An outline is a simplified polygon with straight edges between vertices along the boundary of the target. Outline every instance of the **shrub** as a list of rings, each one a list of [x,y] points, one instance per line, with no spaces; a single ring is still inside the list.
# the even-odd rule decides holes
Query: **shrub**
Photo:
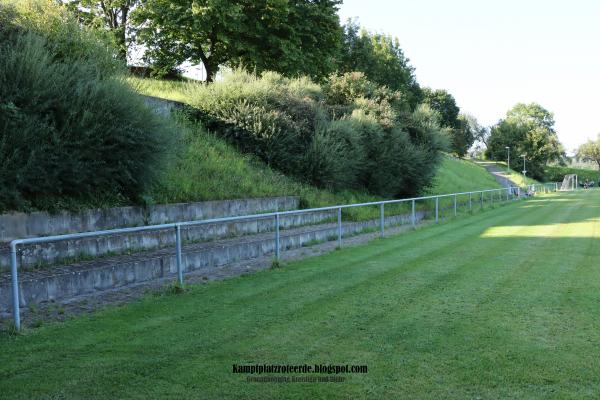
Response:
[[[2,21],[0,52],[0,178],[0,210],[61,207],[70,205],[70,199],[88,199],[90,204],[97,204],[99,199],[108,197],[137,200],[151,178],[154,166],[159,160],[164,140],[162,124],[145,106],[140,98],[127,87],[105,56],[108,50],[100,51],[94,35],[79,32],[76,22],[67,19],[58,6],[45,5],[42,16],[27,13],[16,7],[0,5],[0,18],[12,17]],[[41,7],[42,2],[23,2],[32,8]],[[74,37],[81,41],[79,50],[72,41]],[[48,31],[48,38],[40,36]]]
[[[412,114],[401,93],[371,83],[360,73],[352,73],[341,76],[332,76],[322,88],[305,78],[289,79],[275,73],[266,73],[259,77],[242,71],[234,71],[222,81],[206,86],[189,86],[190,103],[199,110],[197,114],[207,128],[225,138],[244,152],[254,154],[271,166],[283,172],[320,187],[336,189],[366,189],[372,193],[390,197],[418,193],[431,182],[439,161],[444,142],[435,114],[420,109]]]

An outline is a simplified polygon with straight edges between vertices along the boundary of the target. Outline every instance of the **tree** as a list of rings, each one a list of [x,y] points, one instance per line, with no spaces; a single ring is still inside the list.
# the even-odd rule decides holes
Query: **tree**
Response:
[[[462,117],[466,119],[473,136],[473,142],[471,145],[471,156],[478,158],[483,156],[485,148],[487,147],[489,140],[490,132],[489,128],[480,124],[475,117],[469,114],[463,114]]]
[[[267,1],[264,6],[257,6],[261,2],[251,1],[249,6],[245,7],[241,24],[247,28],[239,40],[243,40],[244,44],[232,59],[231,66],[242,66],[257,72],[275,71],[287,76],[307,75],[319,82],[336,70],[336,58],[341,44],[342,30],[337,13],[340,0],[293,0],[281,2],[277,8],[273,7],[273,1]],[[265,9],[269,10],[269,21],[265,22]]]
[[[457,105],[455,99],[448,91],[439,89],[435,90],[428,88],[422,89],[423,102],[438,113],[441,127],[448,128],[451,141],[451,150],[460,157],[464,157],[475,140],[476,129],[481,129],[474,118],[461,115],[459,115],[460,109]]]
[[[580,146],[577,151],[577,156],[582,159],[586,161],[590,161],[594,162],[598,164],[598,168],[600,169],[600,133],[596,141],[589,140],[585,143]]]
[[[544,179],[544,166],[550,161],[558,160],[565,153],[554,129],[554,121],[553,114],[538,104],[534,103],[527,104],[519,103],[507,112],[507,116],[492,128],[486,155],[492,160],[506,160],[507,146],[511,148],[511,154],[518,156],[522,154],[526,156],[528,170],[531,176],[538,179]]]
[[[359,25],[354,20],[348,20],[344,27],[342,47],[339,58],[339,71],[343,73],[358,71],[363,72],[367,78],[371,81],[395,91],[400,91],[413,109],[421,102],[421,91],[416,79],[413,68],[409,63],[402,50],[398,39],[387,35],[371,33],[364,29],[360,29]]]
[[[474,134],[471,123],[468,117],[464,115],[459,115],[458,120],[458,127],[452,130],[452,149],[460,158],[464,157],[469,149],[473,143],[475,139]]]
[[[220,66],[242,66],[260,71],[273,70],[288,75],[307,74],[315,78],[324,78],[333,68],[333,59],[341,31],[337,14],[338,0],[142,0],[141,6],[133,13],[139,41],[148,48],[146,59],[156,65],[160,72],[186,61],[203,64],[207,73],[207,82],[212,81]]]
[[[456,101],[452,95],[445,90],[437,89],[439,90],[433,90],[429,88],[422,89],[423,103],[427,104],[440,115],[440,123],[442,127],[453,128],[458,128],[460,123],[459,123],[458,118],[460,110],[456,103]]]
[[[119,54],[122,59],[126,59],[128,46],[126,32],[128,25],[130,12],[139,2],[139,0],[64,0],[68,8],[76,14],[81,23],[96,27],[103,27],[109,30],[113,35]]]

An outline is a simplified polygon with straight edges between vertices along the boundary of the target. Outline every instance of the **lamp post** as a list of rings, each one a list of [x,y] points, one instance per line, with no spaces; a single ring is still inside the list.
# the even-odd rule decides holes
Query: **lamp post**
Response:
[[[523,171],[522,171],[524,176],[526,177],[526,172],[527,174],[526,167],[526,154],[524,154],[522,155],[523,159]]]
[[[507,173],[511,172],[510,171],[510,147],[508,146],[506,146],[507,152]]]

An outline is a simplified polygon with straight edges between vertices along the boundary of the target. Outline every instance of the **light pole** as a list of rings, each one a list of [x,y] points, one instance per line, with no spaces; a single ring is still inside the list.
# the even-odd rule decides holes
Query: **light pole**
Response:
[[[507,173],[511,172],[510,171],[510,147],[508,146],[506,146],[507,152]]]
[[[524,154],[522,155],[523,159],[523,171],[522,171],[524,176],[526,177],[526,172],[527,174],[526,167],[526,154]]]

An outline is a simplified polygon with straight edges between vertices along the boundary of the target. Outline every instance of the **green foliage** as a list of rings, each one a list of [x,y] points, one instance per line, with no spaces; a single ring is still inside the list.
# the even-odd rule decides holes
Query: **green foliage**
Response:
[[[287,75],[305,74],[317,78],[323,78],[335,68],[335,56],[338,50],[341,30],[337,13],[338,0],[311,1],[307,0],[286,1],[282,0],[245,0],[241,1],[225,0],[180,0],[176,2],[169,0],[145,0],[135,11],[133,15],[139,42],[147,46],[147,57],[158,75],[165,74],[184,61],[190,61],[203,64],[207,72],[208,81],[212,81],[220,66],[243,66],[257,71],[274,70]]]
[[[475,140],[476,121],[465,116],[459,115],[460,110],[453,96],[445,90],[433,90],[429,88],[422,89],[423,97],[423,103],[427,104],[438,113],[441,126],[446,128],[450,139],[451,150],[459,157],[464,157]]]
[[[439,113],[441,126],[449,128],[459,128],[459,121],[458,119],[460,110],[456,103],[456,101],[452,95],[448,91],[440,89],[436,90],[433,90],[429,88],[422,88],[423,98],[423,103],[427,104],[434,110]]]
[[[395,91],[400,91],[409,105],[413,108],[420,102],[421,92],[414,73],[414,69],[409,63],[409,59],[405,57],[398,40],[386,35],[371,33],[363,29],[361,30],[356,22],[349,20],[344,27],[342,46],[339,58],[339,72],[344,73],[358,71],[363,73],[368,80],[381,86],[385,86]]]
[[[94,28],[107,29],[112,37],[121,59],[126,60],[127,56],[128,42],[126,33],[129,23],[129,16],[134,7],[139,6],[140,0],[62,0],[74,14],[76,14],[79,20],[86,25]]]
[[[4,4],[0,6],[1,27],[0,56],[0,180],[0,209],[55,208],[66,205],[59,199],[75,199],[79,202],[95,199],[112,198],[135,201],[152,178],[153,168],[159,160],[164,141],[162,135],[163,126],[115,73],[119,70],[111,59],[113,54],[102,48],[98,37],[80,28],[60,7],[41,1],[24,1],[15,6]]]
[[[600,136],[599,134],[596,141],[589,140],[585,143],[580,146],[577,151],[577,157],[585,161],[595,162],[600,170]]]
[[[467,116],[459,115],[458,120],[458,126],[452,130],[452,150],[460,157],[464,157],[469,149],[475,141],[475,134],[473,130],[472,120],[470,120]]]
[[[242,152],[254,154],[269,165],[304,182],[331,189],[365,189],[371,193],[391,197],[417,193],[431,182],[440,158],[439,151],[444,148],[444,141],[434,113],[427,109],[420,108],[412,113],[406,110],[407,106],[400,94],[371,83],[360,73],[332,76],[323,89],[305,78],[289,79],[275,73],[266,73],[259,77],[237,70],[221,81],[208,86],[195,86],[189,91],[190,103],[199,110],[198,116],[209,130],[217,133],[236,145]]]
[[[552,113],[535,103],[526,104],[520,103],[508,111],[506,118],[502,120],[492,128],[486,152],[488,158],[494,160],[506,160],[506,146],[510,147],[513,157],[526,156],[526,166],[529,175],[537,179],[544,179],[544,166],[551,161],[558,160],[564,152],[554,129],[554,121]]]
[[[181,131],[181,141],[152,185],[146,193],[147,197],[158,204],[196,201],[288,195],[299,196],[302,207],[316,207],[381,200],[381,198],[357,191],[335,191],[321,190],[275,171],[267,166],[255,156],[251,154],[241,154],[235,147],[216,135],[208,132],[199,123],[191,121],[183,115],[175,115],[177,129]],[[366,209],[353,209],[350,218],[355,219],[373,218],[378,215]]]
[[[66,7],[58,6],[54,0],[3,0],[0,4],[0,33],[6,40],[10,36],[18,34],[32,33],[45,39],[45,47],[51,55],[52,60],[63,61],[77,61],[86,64],[88,68],[94,69],[96,73],[102,76],[111,75],[125,71],[125,64],[115,59],[116,52],[107,36],[104,32],[91,29],[82,29],[76,20]]]

